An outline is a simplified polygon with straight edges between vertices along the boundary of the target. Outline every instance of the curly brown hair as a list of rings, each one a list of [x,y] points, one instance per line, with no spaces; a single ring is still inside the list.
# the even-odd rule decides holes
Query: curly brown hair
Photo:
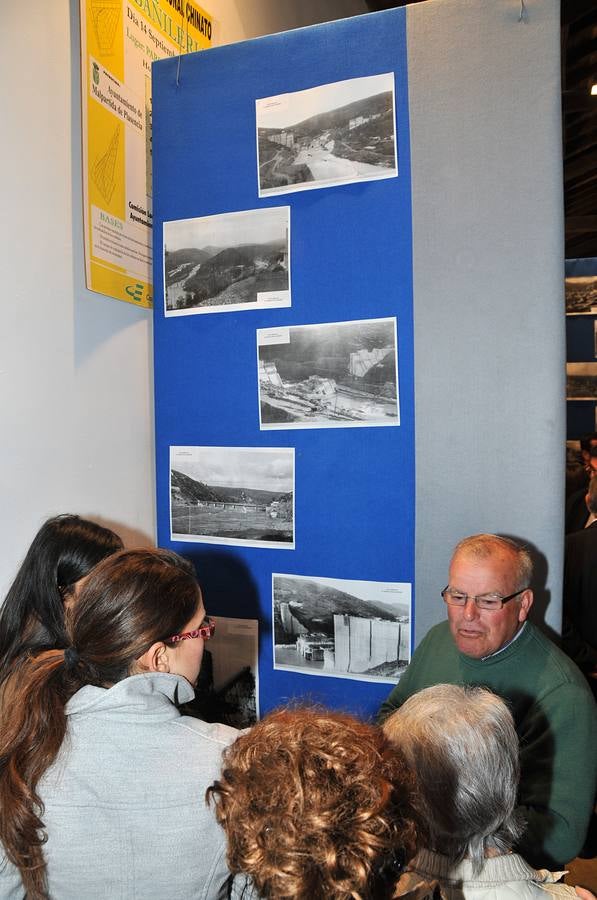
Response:
[[[391,894],[391,887],[396,879],[397,861],[409,860],[417,848],[417,832],[413,810],[411,774],[398,750],[390,748],[381,730],[345,714],[314,708],[276,710],[247,733],[240,736],[224,753],[222,776],[208,789],[206,799],[214,803],[217,819],[226,832],[228,843],[228,863],[232,873],[248,876],[261,897],[282,900],[366,900]]]

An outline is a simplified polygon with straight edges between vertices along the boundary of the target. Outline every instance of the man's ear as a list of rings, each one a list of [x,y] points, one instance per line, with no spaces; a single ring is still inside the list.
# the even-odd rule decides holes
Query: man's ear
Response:
[[[522,593],[521,598],[518,619],[522,624],[527,618],[534,599],[533,591],[529,588]]]
[[[167,648],[163,642],[155,642],[137,661],[137,665],[141,671],[160,672],[170,673],[170,669]]]

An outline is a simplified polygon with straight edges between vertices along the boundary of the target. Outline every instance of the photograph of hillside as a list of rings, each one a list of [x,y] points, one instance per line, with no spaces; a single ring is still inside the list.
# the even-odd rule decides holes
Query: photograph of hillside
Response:
[[[165,316],[286,307],[291,305],[290,280],[290,208],[286,206],[251,210],[197,218],[165,222],[163,227]]]
[[[294,549],[294,448],[176,447],[172,446],[170,452],[171,540],[290,549]]]
[[[262,430],[304,428],[378,426],[399,425],[399,415],[396,318],[393,318],[257,329],[260,426]]]
[[[566,368],[567,374],[566,385],[567,389],[566,394],[568,400],[597,400],[597,362],[586,362],[582,363],[568,363]]]
[[[411,584],[359,581],[273,573],[272,579],[272,607],[274,668],[319,675],[394,683],[400,679],[410,659]]]
[[[593,315],[597,314],[597,276],[583,276],[565,278],[566,315]]]
[[[394,73],[386,73],[316,86],[306,90],[258,99],[256,103],[256,118],[259,197],[350,183],[396,177],[398,173],[394,86]]]

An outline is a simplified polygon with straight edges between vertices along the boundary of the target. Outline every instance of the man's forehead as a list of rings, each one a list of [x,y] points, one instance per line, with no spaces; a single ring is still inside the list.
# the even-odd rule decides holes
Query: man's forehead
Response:
[[[487,545],[482,549],[478,548],[461,548],[454,553],[450,562],[450,569],[461,564],[474,566],[480,569],[486,568],[493,570],[497,569],[509,571],[515,569],[517,564],[517,557],[515,553],[508,548],[497,544]]]

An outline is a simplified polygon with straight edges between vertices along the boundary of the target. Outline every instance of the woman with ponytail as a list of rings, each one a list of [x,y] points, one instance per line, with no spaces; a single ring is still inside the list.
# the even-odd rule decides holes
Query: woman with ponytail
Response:
[[[233,729],[181,716],[175,704],[191,700],[205,641],[214,633],[191,565],[176,554],[165,550],[132,550],[115,553],[94,567],[66,618],[67,646],[20,658],[3,683],[0,713],[0,835],[6,860],[0,866],[0,898],[83,900],[215,898],[226,875],[224,836],[200,799],[218,772],[222,750],[238,733]]]
[[[66,514],[53,517],[44,523],[36,535],[3,602],[0,612],[0,681],[5,677],[16,658],[22,653],[67,646],[64,624],[64,611],[70,600],[76,596],[79,583],[97,563],[123,547],[121,538],[111,530],[76,515]]]

